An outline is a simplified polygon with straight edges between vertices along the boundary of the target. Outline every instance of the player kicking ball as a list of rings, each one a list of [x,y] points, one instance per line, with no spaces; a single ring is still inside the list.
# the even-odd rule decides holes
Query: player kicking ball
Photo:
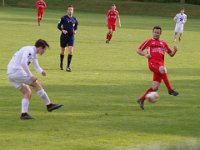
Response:
[[[187,22],[187,16],[188,15],[184,14],[185,10],[184,8],[181,8],[180,13],[176,14],[176,16],[174,18],[174,22],[176,23],[174,37],[174,42],[176,42],[176,37],[179,32],[179,42],[181,42],[181,39],[183,35],[184,24]]]
[[[169,54],[172,58],[175,55],[178,50],[176,46],[175,45],[173,50],[171,50],[165,41],[160,40],[160,36],[162,32],[162,31],[161,27],[157,26],[154,26],[152,34],[153,34],[153,38],[145,41],[138,49],[137,52],[139,55],[143,56],[148,59],[148,65],[151,72],[152,70],[153,74],[153,79],[152,86],[145,92],[143,96],[140,97],[137,101],[139,104],[141,109],[144,110],[144,102],[146,98],[146,95],[150,92],[157,91],[160,85],[162,80],[163,80],[168,90],[168,92],[170,95],[177,96],[179,93],[173,89],[172,88],[169,81],[166,68],[164,65],[164,56],[165,52]],[[144,52],[145,48],[147,51],[147,53]]]
[[[110,10],[108,10],[106,17],[106,23],[108,28],[108,32],[106,36],[106,43],[109,43],[111,41],[113,34],[114,31],[116,31],[116,22],[117,18],[118,20],[119,27],[121,27],[120,16],[119,18],[119,13],[116,9],[116,5],[114,4],[112,4],[112,6]]]
[[[44,9],[47,7],[45,2],[43,1],[45,0],[38,0],[36,3],[36,7],[38,10],[38,26],[40,26],[40,23],[44,14]]]
[[[40,67],[37,58],[37,54],[42,55],[44,54],[46,50],[49,46],[47,42],[44,40],[40,39],[36,41],[35,46],[27,46],[23,47],[16,52],[13,56],[8,65],[7,70],[7,75],[10,82],[14,87],[20,90],[23,95],[22,102],[22,107],[20,119],[25,120],[34,119],[28,114],[29,102],[31,99],[31,90],[29,86],[32,86],[36,92],[39,97],[43,100],[45,105],[46,105],[48,111],[50,112],[63,106],[62,104],[52,104],[47,94],[44,90],[42,86],[35,76],[33,75],[29,69],[28,65],[31,63],[33,64],[36,71],[43,76],[46,76],[46,72]]]

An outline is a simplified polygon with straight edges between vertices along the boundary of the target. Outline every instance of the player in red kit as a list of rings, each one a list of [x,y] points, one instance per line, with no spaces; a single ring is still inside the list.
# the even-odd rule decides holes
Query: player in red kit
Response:
[[[153,29],[153,38],[145,41],[138,49],[137,52],[138,54],[147,58],[148,60],[149,69],[153,72],[153,80],[151,88],[150,88],[145,92],[143,96],[142,96],[136,101],[140,104],[140,108],[144,110],[144,103],[146,96],[149,92],[156,91],[157,91],[159,87],[162,80],[163,80],[168,90],[168,92],[170,95],[177,96],[179,93],[173,89],[172,88],[168,79],[167,70],[165,66],[164,65],[164,56],[165,52],[169,54],[172,58],[176,53],[178,49],[175,45],[173,50],[172,51],[169,47],[166,42],[163,41],[159,39],[162,31],[161,27],[157,26],[156,25]],[[145,48],[147,51],[147,53],[144,52]]]
[[[45,0],[38,0],[36,3],[36,7],[38,10],[38,24],[40,27],[40,22],[42,19],[44,13],[44,9],[47,7],[45,2],[43,1]]]
[[[106,43],[109,43],[111,41],[112,37],[114,31],[116,31],[116,22],[118,18],[118,23],[120,28],[121,26],[120,20],[119,13],[116,9],[116,5],[114,3],[112,6],[112,9],[108,10],[106,18],[106,22],[108,27],[108,32],[106,38]]]

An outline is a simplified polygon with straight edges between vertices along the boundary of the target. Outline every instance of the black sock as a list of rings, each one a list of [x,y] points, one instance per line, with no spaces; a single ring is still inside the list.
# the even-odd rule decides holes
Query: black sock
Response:
[[[68,59],[67,68],[70,68],[70,66],[72,59],[72,55],[70,54],[68,54]]]
[[[63,63],[64,55],[62,54],[60,54],[60,64],[62,67]]]

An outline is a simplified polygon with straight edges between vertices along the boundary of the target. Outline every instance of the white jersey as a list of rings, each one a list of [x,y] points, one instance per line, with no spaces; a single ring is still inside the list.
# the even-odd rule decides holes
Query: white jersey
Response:
[[[182,26],[186,23],[187,19],[187,16],[188,15],[179,13],[175,15],[177,16],[174,17],[175,22],[176,20],[176,25],[182,25]]]
[[[41,74],[43,71],[43,70],[39,65],[37,58],[37,51],[35,46],[25,46],[20,49],[14,54],[7,67],[7,73],[8,75],[13,73],[19,70],[25,71],[26,72],[28,76],[32,76],[32,72],[31,74],[29,67],[27,66],[31,63],[33,64],[36,71]]]

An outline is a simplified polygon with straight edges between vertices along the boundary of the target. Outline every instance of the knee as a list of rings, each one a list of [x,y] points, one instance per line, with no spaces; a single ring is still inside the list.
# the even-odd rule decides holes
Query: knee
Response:
[[[152,86],[152,90],[154,91],[158,91],[159,87],[157,86]]]
[[[159,72],[162,74],[168,73],[167,72],[167,71],[166,67],[162,66],[159,68]]]

